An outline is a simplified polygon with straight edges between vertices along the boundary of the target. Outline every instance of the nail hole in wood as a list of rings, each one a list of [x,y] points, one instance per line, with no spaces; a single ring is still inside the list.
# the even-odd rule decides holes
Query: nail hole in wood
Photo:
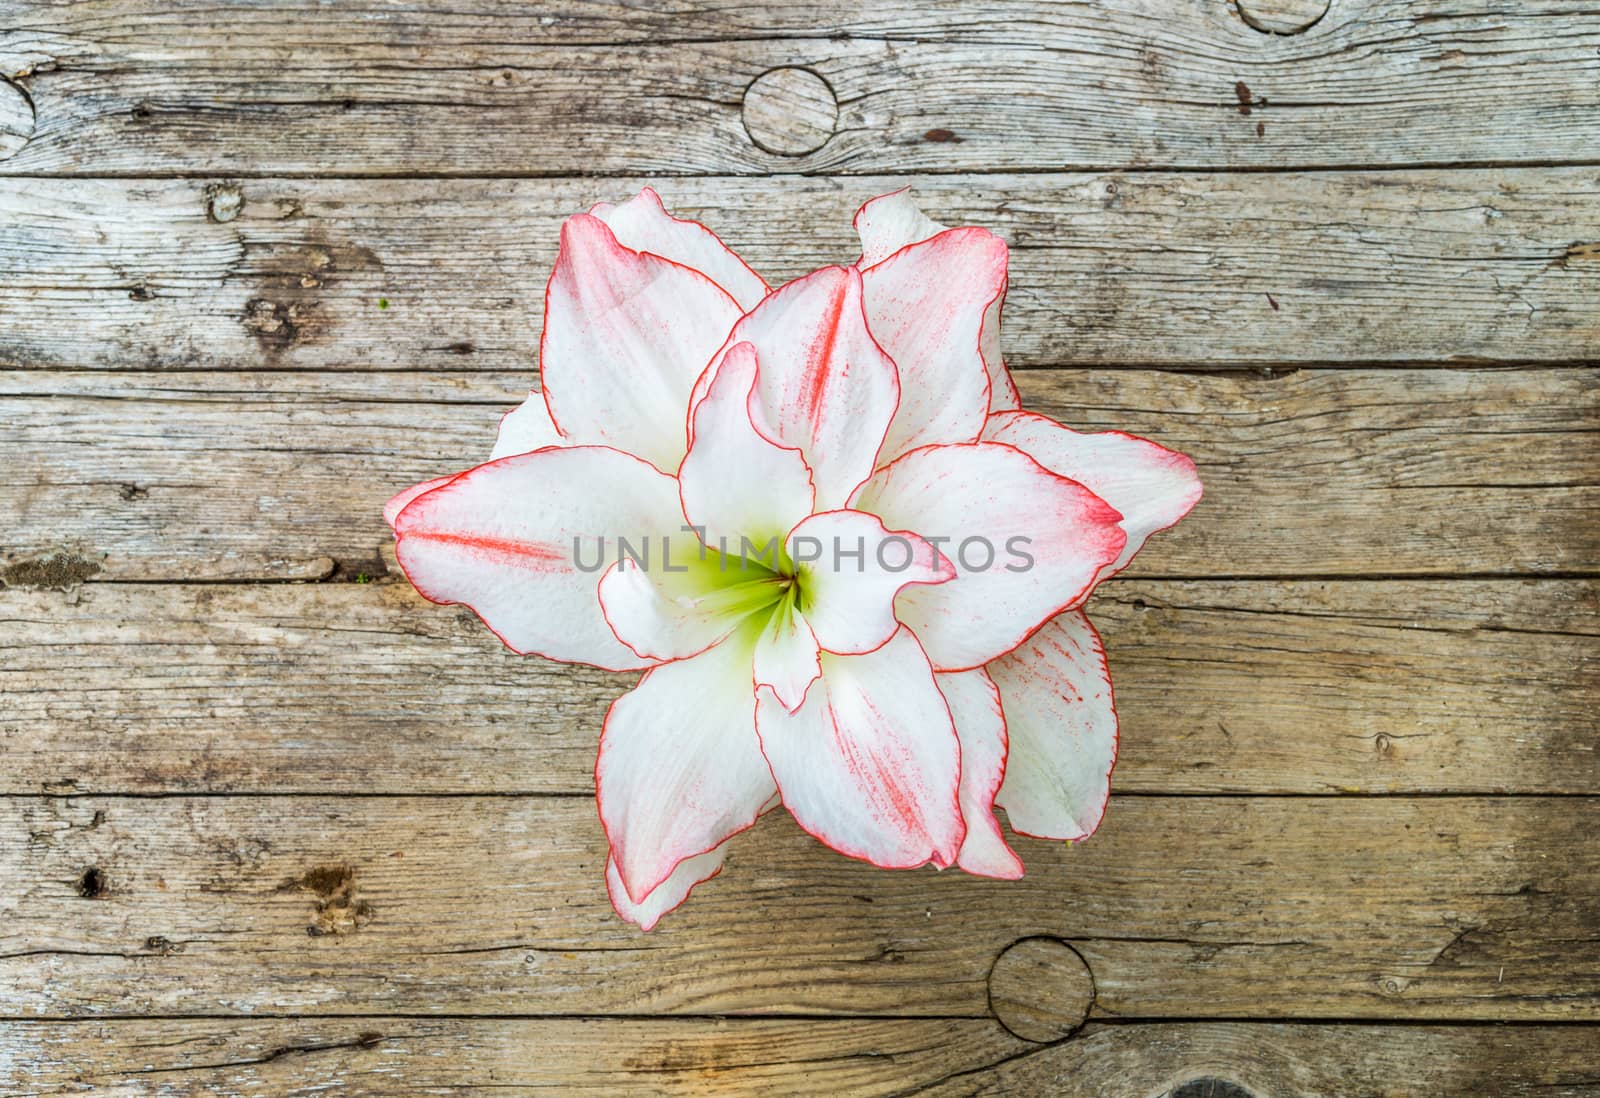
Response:
[[[19,86],[0,76],[0,160],[4,160],[16,154],[31,140],[36,128],[36,113],[31,97]]]
[[[1249,26],[1263,34],[1288,35],[1303,33],[1321,20],[1328,12],[1332,0],[1234,0],[1238,13]]]
[[[107,884],[104,873],[97,867],[92,866],[84,868],[77,882],[77,892],[80,897],[88,899],[100,899],[106,894]]]
[[[833,135],[838,121],[838,104],[832,88],[822,77],[806,69],[782,66],[763,73],[748,86],[743,99],[742,120],[748,136],[761,150],[781,156],[801,156],[820,150]]]
[[[1020,940],[1003,951],[992,966],[988,982],[989,1010],[1010,1033],[1022,1039],[1042,1043],[1063,1039],[1080,1028],[1088,1016],[1096,994],[1090,969],[1080,954],[1068,944],[1057,939],[1040,937]]]

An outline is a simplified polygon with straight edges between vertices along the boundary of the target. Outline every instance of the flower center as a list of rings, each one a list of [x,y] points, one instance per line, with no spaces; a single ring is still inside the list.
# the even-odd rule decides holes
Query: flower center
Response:
[[[703,608],[720,610],[743,619],[757,618],[766,626],[773,618],[803,611],[805,605],[804,570],[796,566],[785,546],[778,542],[747,541],[742,551],[730,545],[726,553],[707,546],[698,565],[709,589],[698,601]]]

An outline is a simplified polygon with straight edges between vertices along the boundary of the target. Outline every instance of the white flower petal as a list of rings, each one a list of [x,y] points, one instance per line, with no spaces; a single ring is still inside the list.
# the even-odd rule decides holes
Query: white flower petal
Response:
[[[658,193],[646,186],[635,197],[620,205],[600,204],[589,211],[605,222],[622,245],[635,251],[648,252],[699,271],[721,286],[747,313],[770,291],[765,281],[707,227],[697,221],[675,218],[666,211]]]
[[[753,676],[756,689],[767,687],[785,710],[792,712],[800,707],[810,686],[821,674],[820,651],[815,635],[790,596],[785,598],[771,613],[756,645]]]
[[[568,444],[552,422],[542,391],[533,390],[523,403],[503,416],[500,422],[497,439],[489,460],[530,452],[547,447]]]
[[[720,873],[725,859],[726,842],[712,850],[681,860],[667,878],[639,902],[635,902],[627,893],[614,857],[607,857],[606,884],[609,898],[617,915],[647,931],[652,930],[662,917],[681,906],[695,887]]]
[[[729,339],[729,347],[748,341],[759,355],[759,425],[781,444],[799,449],[814,477],[817,510],[837,509],[872,471],[900,396],[895,364],[871,337],[864,315],[860,272],[853,268],[822,268],[773,292],[738,323]],[[696,389],[697,402],[714,375],[709,370]]]
[[[1117,512],[1083,486],[1050,473],[1022,451],[1003,444],[979,443],[928,447],[913,451],[879,472],[857,495],[854,506],[879,515],[890,528],[913,530],[941,549],[957,568],[958,578],[946,584],[908,587],[896,600],[896,615],[915,632],[938,670],[962,670],[983,665],[1016,645],[1044,621],[1085,594],[1103,566],[1118,557],[1125,541]]]
[[[983,437],[1018,447],[1052,472],[1083,484],[1121,513],[1127,542],[1117,559],[1102,572],[1102,580],[1124,568],[1152,534],[1172,526],[1185,516],[1201,498],[1202,487],[1192,459],[1148,440],[1120,432],[1086,433],[1076,432],[1044,416],[1032,413],[1016,412],[992,416]]]
[[[661,884],[654,889],[639,903],[635,903],[624,887],[615,858],[608,856],[606,875],[607,892],[615,910],[622,918],[639,926],[644,931],[652,930],[661,918],[683,904],[695,887],[716,876],[723,867],[730,840],[726,840],[713,850],[684,859]],[[779,804],[780,800],[775,793],[760,810],[763,815]]]
[[[786,807],[803,828],[837,851],[890,869],[917,866],[931,861],[940,867],[954,863],[964,832],[958,801],[959,749],[949,713],[926,658],[908,630],[903,630],[875,652],[853,656],[823,655],[823,674],[797,712],[790,714],[765,690],[758,695],[757,722],[763,751],[770,762]]]
[[[896,594],[909,584],[936,584],[955,578],[955,569],[936,549],[911,532],[887,530],[876,516],[846,509],[811,516],[797,526],[786,541],[796,566],[801,596],[800,607],[821,648],[836,654],[861,654],[877,648],[889,640],[899,628],[893,609]]]
[[[433,479],[413,485],[398,493],[385,503],[383,514],[386,522],[393,530],[399,515],[413,500],[430,491],[449,483],[456,475],[451,475]]]
[[[946,228],[928,218],[911,198],[909,186],[868,200],[858,209],[852,222],[861,240],[862,254],[857,266],[869,267],[880,262],[901,249],[934,236]]]
[[[992,412],[1010,411],[1020,407],[1020,396],[1003,358],[1000,345],[1001,320],[1003,311],[1004,293],[990,304],[985,313],[980,339],[980,348],[990,382],[990,407]]]
[[[1017,879],[1023,875],[1023,865],[1006,843],[993,811],[994,800],[1007,766],[1007,726],[997,687],[983,668],[962,672],[940,673],[935,678],[949,706],[961,749],[960,804],[967,830],[956,862],[967,873],[1002,879]]]
[[[772,776],[760,750],[754,728],[755,701],[751,679],[752,638],[745,631],[695,657],[654,667],[634,689],[614,702],[606,717],[595,774],[600,814],[626,893],[636,903],[643,903],[683,860],[713,850],[731,835],[751,825],[774,790]]]
[[[684,512],[690,522],[702,529],[707,546],[738,555],[742,538],[750,538],[758,548],[775,538],[780,544],[784,535],[813,509],[814,495],[811,473],[798,449],[773,442],[758,428],[751,411],[760,372],[754,346],[743,342],[727,350],[694,414],[693,443],[678,473]]]
[[[869,329],[899,368],[902,398],[879,457],[880,465],[920,445],[977,441],[990,409],[990,380],[984,357],[985,323],[991,309],[997,310],[1006,288],[1007,250],[1003,241],[981,228],[951,229],[897,252],[862,273]]]
[[[857,265],[865,269],[879,264],[903,249],[930,239],[946,231],[946,227],[927,218],[912,199],[908,187],[867,201],[855,214],[854,224],[861,239],[863,254]],[[1002,357],[999,342],[1005,283],[1002,279],[1000,293],[990,301],[984,313],[979,340],[979,347],[989,381],[991,411],[1011,410],[1020,407],[1020,399]],[[896,355],[895,348],[886,346],[892,355]],[[893,456],[886,452],[884,461]]]
[[[742,313],[736,301],[706,275],[666,259],[622,246],[601,219],[583,213],[568,219],[562,228],[561,250],[547,290],[545,324],[541,344],[541,380],[554,424],[571,444],[608,444],[648,460],[664,471],[676,471],[686,449],[685,417],[693,385]]]
[[[570,447],[510,457],[475,468],[412,500],[396,517],[397,559],[418,591],[434,602],[468,604],[511,649],[621,671],[649,666],[616,638],[603,616],[597,593],[601,564],[597,538],[605,537],[608,551],[615,552],[615,538],[626,537],[636,545],[682,526],[675,481],[639,459],[605,447]]]
[[[1118,746],[1117,719],[1108,669],[1100,639],[1085,615],[1075,610],[1056,616],[1018,648],[987,667],[1000,691],[1007,723],[1009,748],[1004,781],[996,798],[1016,832],[1034,837],[1064,840],[1084,839],[1098,827],[1106,806]]]

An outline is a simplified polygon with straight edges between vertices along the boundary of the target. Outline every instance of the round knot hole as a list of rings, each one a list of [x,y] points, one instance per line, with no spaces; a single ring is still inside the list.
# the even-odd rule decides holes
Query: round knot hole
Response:
[[[1040,937],[1020,940],[1003,951],[993,965],[988,979],[989,1006],[994,1016],[1011,1033],[1020,1038],[1041,1043],[1059,1040],[1076,1031],[1086,1021],[1096,994],[1090,969],[1081,955],[1068,944],[1057,939]]]
[[[837,100],[831,87],[822,77],[807,69],[781,66],[761,74],[747,88],[743,98],[742,119],[748,136],[761,150],[781,156],[798,157],[820,150],[834,134],[839,115]]]
[[[1264,34],[1283,35],[1295,35],[1308,30],[1325,16],[1330,7],[1331,0],[1234,0],[1241,18],[1251,27]]]

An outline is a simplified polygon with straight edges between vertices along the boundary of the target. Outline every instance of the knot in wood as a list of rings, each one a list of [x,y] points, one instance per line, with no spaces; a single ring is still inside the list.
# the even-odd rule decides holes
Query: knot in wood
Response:
[[[0,160],[4,160],[16,154],[27,144],[35,132],[36,118],[34,106],[31,99],[23,89],[0,76]]]
[[[1079,953],[1068,944],[1057,939],[1039,937],[1020,940],[1003,951],[993,965],[987,982],[990,1011],[1008,1031],[1019,1038],[1037,1042],[1051,1042],[1068,1036],[1084,1024],[1096,995],[1090,968]]]
[[[1321,20],[1329,9],[1331,0],[1234,0],[1240,15],[1250,27],[1265,34],[1292,35],[1304,32]]]
[[[1170,1091],[1169,1098],[1255,1098],[1252,1092],[1236,1083],[1228,1080],[1215,1077],[1204,1077],[1191,1080]]]
[[[838,121],[838,104],[832,89],[820,76],[806,69],[780,66],[762,74],[747,87],[743,100],[742,119],[748,136],[761,150],[781,156],[802,156],[821,149],[832,136]]]
[[[235,220],[243,208],[244,200],[241,190],[236,186],[229,184],[213,184],[206,189],[206,209],[208,218],[217,223],[226,223]]]

